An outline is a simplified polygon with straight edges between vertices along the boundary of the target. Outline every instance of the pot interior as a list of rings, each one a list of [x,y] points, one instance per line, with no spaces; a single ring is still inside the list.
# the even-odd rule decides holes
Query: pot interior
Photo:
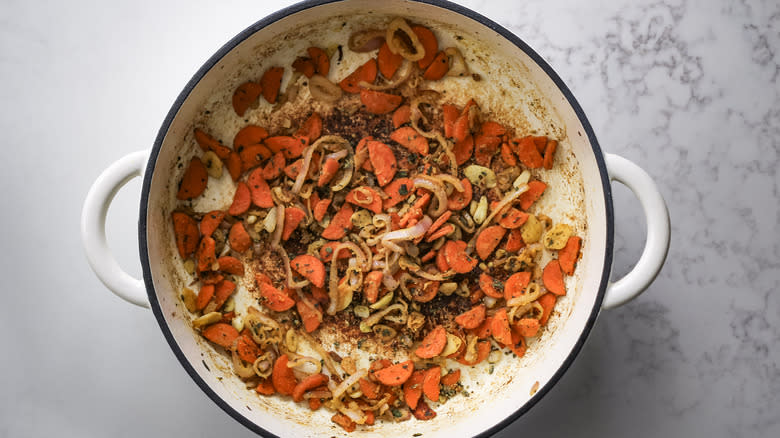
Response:
[[[472,72],[480,76],[479,82],[467,77],[433,85],[461,107],[472,96],[492,119],[513,127],[517,132],[547,135],[560,140],[556,168],[547,174],[548,190],[537,206],[556,222],[569,222],[583,239],[582,257],[574,276],[567,278],[567,295],[560,300],[545,332],[530,345],[524,357],[503,356],[498,363],[463,369],[468,397],[458,396],[435,408],[438,417],[428,422],[379,423],[360,428],[349,436],[411,436],[417,432],[426,436],[473,436],[494,427],[537,398],[556,380],[582,342],[597,313],[605,282],[609,213],[600,157],[588,137],[595,138],[558,85],[529,53],[477,19],[443,7],[416,2],[347,0],[307,7],[298,5],[296,13],[263,21],[243,33],[224,48],[224,56],[212,58],[187,87],[160,133],[164,136],[152,156],[153,166],[146,176],[145,234],[148,250],[144,264],[145,275],[154,282],[150,297],[162,328],[178,356],[198,384],[229,413],[254,430],[261,428],[275,435],[308,437],[348,435],[330,420],[331,414],[324,409],[314,412],[285,398],[259,396],[233,375],[229,358],[219,353],[191,328],[190,315],[179,298],[180,290],[192,281],[176,252],[170,216],[176,205],[176,188],[188,160],[199,151],[192,133],[194,127],[202,127],[228,145],[247,121],[269,129],[302,117],[300,108],[318,107],[316,103],[282,106],[270,116],[271,106],[261,99],[260,106],[239,119],[231,109],[231,95],[236,86],[248,80],[257,80],[269,66],[286,66],[282,91],[290,80],[292,61],[310,46],[328,47],[345,43],[352,31],[372,27],[382,28],[397,15],[436,30],[440,47],[459,46]],[[234,185],[225,171],[221,180],[209,183],[207,192],[191,206],[201,212],[227,208],[232,201]],[[369,57],[346,51],[341,62],[332,62],[331,80],[340,80]],[[353,346],[333,348],[344,355]],[[303,91],[298,99],[311,99]]]

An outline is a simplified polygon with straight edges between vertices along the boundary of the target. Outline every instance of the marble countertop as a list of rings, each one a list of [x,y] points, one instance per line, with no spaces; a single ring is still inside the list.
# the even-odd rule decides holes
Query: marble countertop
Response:
[[[558,71],[583,106],[604,149],[636,161],[655,178],[669,205],[673,237],[667,263],[647,293],[623,307],[602,313],[583,351],[561,381],[535,408],[497,436],[695,436],[780,437],[780,176],[780,4],[775,0],[613,0],[469,1],[460,2],[509,28],[527,42]],[[221,3],[200,0],[159,2],[148,0],[118,4],[82,1],[49,3],[6,0],[0,10],[0,127],[4,167],[0,177],[7,196],[0,237],[3,295],[0,317],[5,353],[0,358],[3,389],[0,393],[0,437],[253,436],[214,405],[184,373],[165,342],[150,311],[132,307],[110,294],[89,270],[80,245],[78,227],[81,204],[90,184],[103,168],[128,152],[150,147],[163,118],[180,89],[205,59],[238,31],[290,1],[240,1]],[[140,271],[135,233],[140,185],[136,180],[120,193],[108,217],[109,241],[122,265],[136,276]],[[614,277],[629,272],[644,243],[642,209],[627,189],[615,185],[616,239]]]

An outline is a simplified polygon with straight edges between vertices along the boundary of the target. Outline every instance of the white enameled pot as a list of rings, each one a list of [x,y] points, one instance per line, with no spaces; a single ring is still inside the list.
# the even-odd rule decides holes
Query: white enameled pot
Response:
[[[479,14],[449,2],[394,0],[307,1],[275,13],[243,31],[212,56],[184,88],[165,119],[153,148],[128,155],[107,168],[96,180],[84,203],[81,232],[89,263],[102,282],[118,296],[138,306],[151,307],[172,350],[197,385],[229,415],[261,435],[305,437],[346,435],[323,409],[315,412],[278,397],[263,398],[245,389],[241,381],[232,375],[228,361],[209,346],[192,328],[178,292],[187,279],[175,250],[169,215],[175,205],[175,186],[183,171],[177,164],[196,153],[191,134],[193,125],[204,122],[204,107],[215,111],[206,122],[223,138],[230,139],[241,121],[218,123],[228,89],[257,76],[270,65],[288,65],[311,44],[323,46],[345,41],[352,29],[389,22],[389,17],[400,16],[436,29],[442,46],[458,44],[473,71],[479,73],[481,81],[455,80],[447,90],[455,101],[474,96],[483,108],[508,125],[550,134],[560,139],[560,170],[550,174],[542,207],[555,220],[573,220],[585,243],[576,274],[567,280],[568,294],[560,302],[547,330],[522,359],[503,359],[490,375],[480,366],[463,374],[471,396],[453,398],[438,408],[435,420],[382,423],[353,432],[350,436],[412,436],[439,437],[489,435],[505,427],[533,406],[557,381],[574,360],[601,310],[624,304],[645,290],[660,270],[668,250],[670,229],[667,207],[654,182],[640,167],[621,157],[602,153],[587,119],[568,88],[546,62],[515,35]],[[115,194],[127,181],[142,175],[143,180],[138,233],[144,280],[135,279],[122,271],[107,248],[105,230],[105,215]],[[610,284],[614,233],[611,180],[625,184],[637,196],[646,214],[647,234],[645,249],[632,271],[618,281]],[[224,207],[232,198],[227,187],[218,183],[200,208]],[[358,59],[335,64],[331,79],[338,80],[357,64]],[[260,121],[271,109],[260,106],[254,116]]]

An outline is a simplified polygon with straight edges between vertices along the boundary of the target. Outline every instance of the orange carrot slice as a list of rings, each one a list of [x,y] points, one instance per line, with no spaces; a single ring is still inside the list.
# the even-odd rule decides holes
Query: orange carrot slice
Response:
[[[253,363],[259,355],[260,351],[258,347],[249,335],[246,333],[238,337],[238,339],[236,347],[236,351],[238,355],[244,362]]]
[[[271,67],[263,74],[260,80],[260,84],[262,88],[262,94],[266,101],[272,104],[276,103],[276,102],[281,85],[284,68],[280,67]]]
[[[193,157],[189,165],[182,178],[177,195],[177,199],[182,200],[187,200],[195,198],[201,195],[206,189],[208,178],[207,170],[201,160],[197,157]]]
[[[475,268],[478,262],[477,259],[466,254],[465,250],[467,246],[466,242],[459,240],[447,245],[443,249],[445,258],[448,265],[457,273],[464,274],[469,272]]]
[[[228,213],[234,216],[240,215],[246,212],[251,205],[251,194],[248,186],[242,181],[238,181],[232,204],[229,208]]]
[[[533,141],[532,137],[529,136],[513,140],[512,143],[514,147],[514,151],[522,163],[527,167],[531,169],[539,168],[543,166],[543,159],[536,146]]]
[[[495,340],[501,344],[508,345],[512,343],[512,336],[510,327],[508,322],[507,309],[504,307],[494,314],[493,319],[492,335]]]
[[[327,383],[329,378],[326,374],[319,373],[308,376],[299,382],[293,389],[292,394],[293,401],[298,402],[303,401],[303,397],[305,392]]]
[[[554,140],[549,140],[546,145],[544,153],[543,163],[543,167],[548,170],[552,169],[554,161],[554,155],[557,148],[558,141]]]
[[[323,262],[327,263],[331,261],[333,256],[333,253],[338,245],[340,245],[340,242],[329,242],[325,244],[320,249],[319,254]],[[351,257],[352,252],[348,251],[340,251],[338,255],[338,260],[345,259]]]
[[[419,67],[423,72],[432,63],[438,50],[438,42],[435,36],[431,30],[422,26],[413,26],[412,30],[417,36],[424,49],[425,56],[417,62]]]
[[[387,43],[385,41],[379,49],[377,57],[378,68],[382,75],[387,79],[391,79],[403,62],[403,57],[399,54],[395,54],[391,52]]]
[[[531,337],[536,336],[540,327],[539,319],[534,318],[521,318],[518,322],[514,324],[514,327],[521,336],[526,337]]]
[[[219,264],[219,270],[230,274],[239,276],[243,276],[244,270],[243,263],[238,259],[234,257],[230,256],[222,256],[217,259],[217,263]]]
[[[440,393],[441,367],[435,366],[425,371],[422,386],[424,395],[431,401],[438,402]]]
[[[440,249],[436,255],[435,263],[440,272],[444,272],[448,270],[450,266],[446,260],[445,253],[447,245],[453,245],[455,241],[446,241],[445,245]]]
[[[370,303],[375,303],[379,296],[379,291],[383,277],[382,271],[373,271],[366,275],[364,283],[364,290],[363,290],[366,300]]]
[[[477,236],[475,247],[478,255],[482,260],[486,260],[490,256],[506,233],[506,229],[498,225],[494,225],[486,228]]]
[[[313,209],[313,215],[316,221],[321,221],[326,214],[331,201],[330,199],[323,199],[316,203]]]
[[[480,130],[483,135],[500,137],[506,134],[506,129],[500,124],[496,122],[492,121],[487,121],[482,124]]]
[[[284,170],[284,173],[290,178],[294,180],[296,179],[302,168],[303,163],[303,159],[301,158],[288,165]]]
[[[351,217],[354,212],[350,204],[344,203],[340,210],[335,214],[327,228],[322,232],[321,236],[326,239],[331,240],[336,240],[340,239],[346,235],[346,233],[352,229]]]
[[[384,192],[390,197],[383,201],[383,208],[386,209],[396,205],[410,196],[413,191],[413,181],[408,178],[397,178],[383,188]]]
[[[323,123],[321,118],[318,113],[314,112],[307,119],[299,129],[295,132],[294,137],[304,137],[308,139],[308,143],[311,144],[320,137],[322,130]]]
[[[430,420],[436,417],[436,412],[431,409],[424,401],[420,401],[417,406],[412,412],[415,418],[419,420],[424,421]]]
[[[315,66],[317,73],[325,77],[328,75],[329,71],[330,64],[329,59],[326,52],[322,49],[317,47],[309,47],[307,51]]]
[[[344,91],[350,93],[359,93],[361,89],[358,84],[361,82],[373,83],[376,78],[377,72],[377,64],[375,59],[371,58],[365,63],[359,67],[352,73],[342,80],[339,84]]]
[[[286,294],[267,282],[262,282],[258,281],[261,295],[266,299],[265,303],[268,308],[274,311],[279,312],[286,311],[295,305],[295,301]]]
[[[366,157],[363,162],[361,168],[369,172],[373,172],[374,170],[368,157],[368,153],[367,146],[369,141],[373,141],[375,140],[373,136],[366,136],[361,139],[356,147],[355,151],[355,155],[365,154],[364,157]]]
[[[225,348],[229,348],[239,335],[238,331],[230,324],[222,323],[215,323],[204,328],[201,333],[207,339],[212,342]]]
[[[287,159],[294,159],[299,157],[302,155],[303,151],[307,145],[307,140],[305,140],[301,137],[298,138],[290,136],[276,136],[265,139],[265,144],[271,152],[282,152]]]
[[[214,294],[215,290],[215,286],[212,284],[204,284],[200,289],[198,295],[196,299],[196,308],[199,310],[203,310],[208,304],[211,300]]]
[[[557,297],[554,293],[546,293],[540,297],[537,301],[543,307],[542,316],[539,321],[542,326],[546,325],[548,321],[554,307]]]
[[[356,206],[370,210],[376,214],[380,214],[382,211],[382,200],[379,193],[367,186],[363,186],[354,189],[349,192],[346,197],[346,201]]]
[[[468,114],[461,114],[455,121],[453,125],[452,132],[452,137],[456,143],[463,141],[470,134],[469,119]]]
[[[454,125],[456,121],[460,114],[456,106],[449,104],[444,104],[442,107],[444,131],[445,137],[452,138],[454,135]]]
[[[202,238],[196,252],[196,256],[198,264],[197,268],[198,272],[202,272],[211,270],[212,266],[216,261],[215,250],[216,244],[213,238],[207,236]]]
[[[526,210],[536,201],[541,197],[547,186],[544,182],[536,180],[528,182],[528,190],[519,196],[519,201],[521,209]]]
[[[500,281],[496,281],[493,277],[483,272],[479,278],[479,284],[480,288],[487,296],[498,299],[505,297],[503,291],[497,290],[497,287],[503,289],[503,285]]]
[[[308,78],[311,78],[315,73],[316,68],[313,61],[308,58],[298,57],[292,64],[294,71],[299,72],[304,75]]]
[[[254,144],[245,147],[240,150],[239,154],[242,166],[242,171],[246,171],[262,164],[263,161],[272,156],[272,153],[264,144]]]
[[[525,338],[519,334],[516,330],[511,330],[511,344],[506,346],[518,357],[523,357],[527,349]]]
[[[446,345],[447,341],[446,331],[443,326],[438,325],[424,338],[420,346],[416,349],[415,354],[421,358],[431,358],[440,354]]]
[[[183,260],[191,254],[197,250],[200,234],[196,221],[186,214],[181,212],[172,212],[172,218],[174,226],[174,232],[178,251]]]
[[[508,301],[514,298],[522,296],[524,294],[527,287],[530,282],[531,276],[530,272],[521,271],[513,274],[506,280],[504,291],[504,298]]]
[[[462,327],[466,329],[473,329],[478,327],[485,319],[486,313],[486,309],[484,304],[480,304],[465,312],[459,315],[455,318],[455,322]]]
[[[285,214],[283,226],[282,236],[282,240],[288,240],[292,234],[301,222],[305,216],[305,212],[301,209],[297,207],[289,207],[285,209]]]
[[[304,328],[307,333],[311,333],[317,329],[320,324],[321,313],[319,311],[312,307],[302,300],[296,302],[296,308],[301,318]]]
[[[520,228],[516,228],[509,231],[509,235],[506,242],[505,247],[506,251],[510,252],[514,252],[518,251],[526,245],[522,239],[522,233]]]
[[[499,220],[499,225],[507,229],[513,229],[521,227],[528,219],[528,214],[513,207],[509,209],[503,214]]]
[[[259,126],[253,125],[248,125],[239,130],[238,133],[234,136],[233,145],[234,150],[240,152],[245,148],[249,146],[262,143],[264,139],[269,136],[268,131]]]
[[[270,188],[262,176],[263,172],[261,168],[255,168],[249,175],[247,179],[247,185],[250,191],[252,201],[257,207],[264,208],[269,208],[274,206]]]
[[[482,135],[481,134],[474,137],[475,153],[474,151],[475,161],[480,165],[490,167],[490,164],[493,157],[497,153],[499,145],[501,144],[501,139],[498,137]]]
[[[261,175],[264,180],[272,180],[276,178],[280,175],[286,164],[284,156],[281,152],[276,152],[272,157],[266,164],[263,168]]]
[[[467,178],[463,178],[461,182],[464,188],[464,192],[458,192],[457,190],[453,190],[453,191],[448,198],[448,209],[455,211],[460,210],[468,206],[472,199],[472,188],[471,184]]]
[[[397,162],[392,150],[388,145],[378,141],[369,141],[367,146],[369,150],[369,158],[375,171],[375,175],[380,186],[386,186],[393,178],[397,169]]]
[[[459,166],[462,165],[470,159],[473,153],[474,149],[474,142],[472,134],[468,134],[465,139],[456,143],[453,148],[453,153],[454,153],[456,162]]]
[[[338,160],[332,158],[328,158],[325,162],[322,167],[321,173],[317,183],[318,187],[322,187],[329,183],[336,174],[340,166]]]
[[[560,264],[558,260],[550,260],[543,270],[542,279],[545,286],[549,291],[557,295],[566,295],[566,291]]]
[[[411,119],[410,118],[411,114],[409,105],[403,105],[398,107],[393,114],[392,119],[393,125],[396,129],[407,123],[409,123]]]
[[[225,164],[231,177],[233,181],[237,181],[241,174],[243,165],[239,154],[233,151],[232,150],[225,160]]]
[[[568,275],[572,275],[574,271],[577,260],[579,257],[582,239],[577,236],[570,236],[565,247],[558,252],[558,258],[562,271]]]
[[[238,116],[243,117],[247,109],[255,103],[262,92],[261,84],[250,81],[240,85],[235,91],[232,98],[232,104],[234,109]]]
[[[379,385],[365,378],[361,378],[358,382],[361,391],[368,400],[374,400],[378,399],[379,395]]]
[[[477,350],[477,356],[474,361],[470,362],[465,360],[463,357],[456,359],[459,363],[466,365],[473,366],[479,364],[487,358],[489,354],[491,349],[490,342],[485,340],[481,341],[478,341],[476,346]]]
[[[380,115],[389,113],[395,110],[402,103],[402,97],[400,96],[373,90],[361,89],[360,92],[360,96],[361,102],[369,113]]]
[[[389,366],[373,372],[374,377],[381,383],[388,386],[400,386],[410,378],[414,369],[414,363],[410,360],[404,362]]]
[[[211,236],[214,231],[220,224],[223,220],[225,216],[224,212],[218,210],[214,210],[204,215],[200,223],[200,233],[206,236]]]
[[[274,364],[271,379],[275,390],[281,394],[286,395],[292,395],[293,392],[298,383],[292,369],[287,366],[289,359],[286,353],[277,358]]]
[[[425,376],[425,372],[421,370],[418,370],[413,372],[409,379],[403,384],[403,392],[404,400],[411,409],[415,409],[423,393],[422,390],[422,383]]]
[[[291,266],[294,270],[304,277],[312,282],[316,287],[324,287],[325,281],[325,268],[322,262],[314,256],[307,254],[303,254],[292,259]]]
[[[447,386],[452,386],[458,383],[461,375],[461,369],[456,369],[449,372],[449,373],[441,377],[440,384]]]
[[[217,284],[216,283],[215,289],[214,302],[217,308],[220,309],[227,299],[232,295],[236,288],[236,284],[229,280],[223,280]]]
[[[429,80],[438,80],[442,78],[448,72],[449,68],[449,57],[443,51],[439,51],[435,56],[435,57],[425,71],[423,75],[424,79]]]
[[[244,227],[242,222],[236,222],[230,229],[229,235],[229,239],[230,247],[237,252],[241,253],[249,249],[252,241],[251,238]]]
[[[427,155],[429,151],[429,144],[427,139],[421,135],[413,128],[408,126],[406,127],[401,127],[390,134],[390,138],[412,152],[423,155]]]
[[[260,394],[268,396],[272,395],[276,392],[270,379],[262,379],[256,388],[256,392]]]
[[[510,146],[506,143],[502,143],[500,151],[502,161],[508,166],[512,166],[513,167],[517,165],[517,160],[512,151]]]
[[[332,422],[337,424],[344,429],[347,433],[353,432],[356,428],[356,424],[351,418],[346,415],[342,413],[336,413],[331,418]]]
[[[217,140],[197,127],[194,131],[196,141],[204,151],[213,151],[221,159],[225,159],[232,151],[227,147],[223,145]]]

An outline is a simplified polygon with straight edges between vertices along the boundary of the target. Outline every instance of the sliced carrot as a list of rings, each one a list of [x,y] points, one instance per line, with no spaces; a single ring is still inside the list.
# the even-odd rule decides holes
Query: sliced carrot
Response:
[[[551,292],[557,295],[566,295],[566,291],[560,264],[558,260],[550,260],[543,270],[542,279],[545,287]]]
[[[453,353],[447,356],[445,356],[449,359],[457,360],[457,359],[462,357],[465,352],[466,346],[466,341],[463,336],[456,334],[453,335],[456,336],[461,340],[460,345],[457,350]]]
[[[491,161],[497,152],[498,148],[501,143],[501,138],[493,136],[488,136],[480,134],[474,137],[475,153],[474,151],[475,161],[480,165],[490,167]]]
[[[321,259],[325,264],[331,261],[333,257],[333,253],[337,247],[342,243],[340,242],[328,242],[321,247],[319,253]],[[338,260],[344,259],[348,259],[353,254],[349,251],[340,251],[338,255]]]
[[[366,410],[365,412],[364,410],[365,418],[364,424],[369,425],[374,425],[376,417],[374,411]]]
[[[309,398],[308,401],[309,409],[313,411],[317,411],[321,407],[323,403],[321,399],[317,398]]]
[[[318,287],[324,287],[325,281],[325,268],[322,262],[314,256],[308,254],[304,254],[293,258],[291,262],[291,267],[302,276],[311,281],[311,283]]]
[[[519,334],[516,330],[511,330],[511,343],[506,346],[518,357],[523,357],[527,349],[525,338]]]
[[[379,193],[367,186],[363,186],[354,189],[349,192],[346,197],[346,201],[358,207],[364,208],[369,210],[376,214],[380,214],[382,211],[382,206],[383,202]]]
[[[402,105],[395,110],[392,117],[392,120],[394,128],[399,128],[403,125],[410,122],[410,117],[411,113],[409,105]]]
[[[397,162],[392,150],[388,145],[378,141],[369,141],[367,146],[369,151],[369,158],[375,171],[375,175],[380,186],[386,186],[393,178],[397,169]]]
[[[421,400],[416,407],[412,412],[415,418],[419,420],[424,421],[430,420],[436,417],[436,412],[431,409],[425,402]]]
[[[230,256],[223,256],[216,259],[219,266],[219,270],[230,274],[239,276],[243,276],[244,272],[244,267],[242,262],[238,259],[234,257]]]
[[[531,136],[531,139],[540,155],[544,154],[548,140],[546,136]]]
[[[478,341],[476,346],[477,352],[477,356],[474,361],[471,362],[467,361],[463,358],[455,359],[460,363],[465,365],[472,366],[476,365],[480,363],[486,359],[490,353],[491,347],[489,341],[483,341]]]
[[[546,145],[544,153],[543,163],[543,167],[548,170],[552,169],[554,161],[554,155],[557,148],[558,141],[554,140],[549,140]]]
[[[424,49],[425,56],[418,61],[419,68],[424,71],[433,61],[438,50],[438,42],[435,36],[431,30],[422,26],[413,26],[412,30],[417,36]]]
[[[438,292],[440,285],[440,281],[422,281],[422,284],[418,286],[411,289],[411,293],[413,300],[418,302],[425,303],[429,302],[435,298]]]
[[[313,112],[306,120],[299,129],[295,132],[294,137],[304,137],[308,139],[308,144],[312,143],[321,136],[323,123],[319,113]]]
[[[236,351],[238,355],[244,362],[253,363],[259,355],[260,350],[256,343],[252,340],[251,336],[245,333],[238,337],[238,340],[236,346]]]
[[[540,297],[537,301],[542,307],[542,315],[539,321],[542,326],[546,325],[547,322],[551,314],[557,299],[556,295],[552,293],[546,293]]]
[[[478,255],[482,260],[486,260],[492,253],[506,234],[506,229],[505,229],[499,225],[494,225],[486,228],[479,233],[476,240],[476,250]]]
[[[342,413],[336,413],[331,418],[332,422],[337,424],[344,429],[347,433],[353,432],[356,428],[356,423],[346,415]]]
[[[378,69],[386,79],[391,79],[403,62],[403,58],[400,54],[396,54],[390,51],[388,44],[385,41],[379,49],[377,56]]]
[[[443,104],[442,109],[443,115],[443,119],[444,131],[445,137],[452,138],[454,135],[454,125],[456,121],[460,114],[456,106],[449,104]]]
[[[261,168],[255,168],[249,175],[247,179],[247,185],[250,191],[252,201],[257,207],[264,208],[269,208],[275,206],[271,194],[271,190],[267,183],[262,176],[263,172]]]
[[[238,133],[234,136],[233,145],[234,150],[240,152],[245,148],[252,145],[261,144],[265,138],[269,136],[268,131],[259,126],[253,125],[248,125],[239,130]]]
[[[374,90],[364,89],[360,89],[360,96],[361,102],[365,107],[367,112],[378,115],[387,114],[394,111],[401,103],[403,98],[401,96]]]
[[[223,280],[215,286],[214,302],[218,310],[220,309],[227,299],[232,295],[236,288],[236,284],[229,280]]]
[[[442,78],[448,72],[449,68],[449,58],[444,51],[439,51],[429,66],[428,66],[423,75],[424,79],[429,80],[438,80]]]
[[[177,199],[182,200],[187,200],[195,198],[199,196],[205,191],[208,180],[208,174],[206,168],[202,162],[198,157],[193,157],[189,165],[182,178],[177,195]]]
[[[464,253],[467,246],[466,242],[458,240],[443,247],[444,256],[448,265],[457,273],[464,274],[469,272],[475,268],[479,260]]]
[[[293,401],[298,402],[302,401],[305,392],[327,383],[330,378],[326,375],[321,373],[317,373],[309,376],[300,381],[293,389],[292,394]]]
[[[524,337],[531,337],[536,336],[540,327],[539,319],[534,318],[523,318],[513,325],[516,331],[517,330],[520,335]]]
[[[517,160],[509,145],[506,143],[502,143],[500,151],[501,157],[504,163],[508,166],[513,167],[517,165]]]
[[[520,227],[526,222],[528,218],[528,214],[513,207],[508,209],[506,213],[502,214],[499,220],[499,225],[507,229],[515,229]]]
[[[359,93],[362,88],[357,85],[361,82],[373,83],[376,78],[377,72],[377,63],[375,59],[371,58],[366,62],[345,78],[339,83],[340,87],[346,92],[351,93]]]
[[[383,277],[383,271],[373,271],[366,275],[364,283],[364,290],[363,288],[364,295],[367,301],[372,304],[376,302],[379,296],[379,291]]]
[[[572,275],[574,271],[576,263],[579,257],[582,239],[577,236],[570,236],[565,247],[558,252],[558,259],[563,272],[568,275]]]
[[[222,323],[215,323],[204,328],[201,333],[207,339],[212,342],[225,348],[229,348],[239,335],[238,331],[230,324]]]
[[[264,283],[271,284],[272,284],[270,277],[263,273],[255,273],[255,279],[258,285],[258,286]]]
[[[440,393],[441,367],[435,366],[425,371],[422,386],[424,395],[431,401],[438,402]]]
[[[507,133],[506,129],[500,124],[496,122],[492,121],[487,121],[482,124],[480,130],[483,135],[499,137],[503,136]]]
[[[262,282],[258,281],[260,288],[261,295],[266,299],[266,306],[273,311],[280,312],[288,310],[295,305],[295,301],[286,294],[276,288],[271,284],[267,282]]]
[[[317,47],[308,47],[307,52],[311,58],[316,68],[317,73],[323,76],[327,77],[329,70],[330,64],[329,59],[326,52],[322,49]]]
[[[298,57],[292,64],[294,71],[299,72],[304,75],[308,78],[311,78],[315,73],[316,68],[313,61],[310,58]]]
[[[284,172],[288,177],[294,180],[296,179],[302,168],[303,164],[303,159],[301,158],[296,160],[284,168]]]
[[[263,168],[261,176],[265,180],[272,180],[276,178],[280,175],[286,164],[284,156],[281,152],[276,152],[272,157],[266,164]]]
[[[199,274],[199,278],[202,284],[210,284],[215,285],[224,280],[224,276],[218,272],[214,271],[206,271],[208,272],[203,272]]]
[[[427,155],[429,151],[429,145],[428,140],[417,132],[414,128],[409,126],[405,127],[401,127],[390,134],[390,138],[412,152],[423,155]]]
[[[522,233],[520,228],[509,230],[509,234],[505,246],[506,252],[514,252],[518,251],[526,245],[522,239]]]
[[[244,227],[243,222],[236,222],[230,229],[229,235],[228,237],[231,249],[241,253],[249,249],[252,242],[251,238]]]
[[[480,304],[465,312],[457,316],[454,321],[463,328],[468,329],[473,329],[477,327],[484,321],[486,313],[486,309],[484,304]]]
[[[264,144],[254,144],[245,147],[239,151],[239,155],[241,162],[242,171],[246,171],[262,164],[263,161],[271,157],[272,153]]]
[[[440,249],[436,255],[435,263],[440,272],[444,272],[449,269],[449,265],[446,260],[445,253],[445,249],[447,245],[452,245],[455,243],[451,241],[446,241],[445,245]]]
[[[204,152],[213,151],[216,149],[214,148],[224,147],[215,138],[199,128],[194,128],[194,134],[195,140]]]
[[[471,331],[472,334],[476,336],[480,339],[485,339],[491,336],[493,331],[493,316],[486,316],[484,321],[481,324]]]
[[[520,161],[527,167],[531,169],[539,168],[543,166],[543,159],[533,141],[532,137],[529,136],[513,140],[512,144],[514,147],[514,151],[517,155]]]
[[[198,295],[196,299],[196,308],[199,310],[203,310],[208,304],[211,300],[214,295],[215,290],[215,286],[212,284],[204,284],[200,289]]]
[[[445,386],[452,386],[458,383],[461,375],[461,369],[456,369],[449,372],[449,373],[441,377],[440,383]]]
[[[366,398],[370,400],[374,400],[378,399],[379,395],[379,385],[365,378],[361,378],[358,382],[361,391]]]
[[[387,209],[401,202],[410,196],[413,191],[413,181],[408,178],[398,178],[386,185],[383,190],[390,198],[383,200],[383,208]]]
[[[282,240],[288,240],[294,231],[296,230],[306,214],[301,208],[295,207],[286,207],[285,210],[283,227],[282,236]]]
[[[228,213],[234,216],[242,215],[250,208],[252,199],[249,188],[245,182],[239,181],[237,184],[236,189],[232,203],[228,210]]]
[[[468,134],[465,139],[456,143],[453,148],[453,152],[455,156],[456,163],[460,166],[467,162],[471,157],[474,151],[474,140],[472,135]]]
[[[388,386],[399,386],[408,380],[414,370],[414,363],[410,360],[374,371],[373,376],[381,383]]]
[[[207,236],[211,236],[214,231],[220,224],[223,220],[225,216],[224,212],[218,210],[214,210],[204,215],[200,223],[200,233]]]
[[[425,235],[430,235],[434,233],[452,216],[452,211],[446,211],[440,215],[431,225]]]
[[[440,354],[446,345],[447,341],[447,333],[443,326],[438,325],[424,338],[420,346],[416,349],[415,354],[421,358],[431,358]]]
[[[274,364],[272,374],[271,376],[274,389],[281,394],[286,395],[292,395],[298,383],[292,369],[287,366],[289,361],[287,354],[283,354],[277,358]]]
[[[528,190],[519,196],[519,201],[521,209],[526,210],[537,200],[541,197],[547,186],[544,182],[536,180],[528,182]]]
[[[255,103],[262,92],[261,84],[249,81],[242,84],[235,90],[232,99],[232,104],[234,109],[238,116],[243,117],[247,109]]]
[[[339,211],[333,217],[329,225],[321,234],[322,237],[329,240],[336,240],[340,239],[346,235],[346,233],[352,229],[351,217],[354,212],[352,208],[348,203],[344,203]]]
[[[198,272],[202,272],[211,270],[213,264],[216,263],[215,249],[216,245],[215,240],[210,237],[206,236],[202,238],[200,243],[196,252],[197,262],[197,268]]]
[[[197,249],[200,235],[196,221],[187,214],[180,212],[173,212],[172,217],[177,248],[181,257],[185,259]]]
[[[513,274],[506,280],[504,291],[504,296],[507,301],[522,296],[525,292],[527,287],[530,282],[531,276],[530,272],[521,271]]]
[[[272,152],[282,152],[287,159],[294,159],[300,157],[307,144],[307,140],[303,141],[304,137],[282,136],[276,136],[272,137],[268,137],[264,142],[266,146]]]
[[[490,297],[494,298],[499,299],[504,297],[503,291],[496,290],[498,288],[503,289],[504,286],[502,282],[496,280],[491,276],[483,272],[479,278],[479,285],[484,294]]]
[[[260,80],[260,83],[262,87],[262,94],[266,101],[272,104],[276,103],[276,102],[281,85],[284,68],[280,67],[272,67],[265,71]]]
[[[270,379],[262,379],[255,389],[257,393],[268,396],[275,394],[276,392]]]
[[[464,192],[458,192],[457,190],[453,190],[453,191],[448,198],[448,209],[453,211],[460,210],[468,206],[472,199],[472,188],[471,184],[467,178],[463,178],[461,182],[464,188]]]
[[[418,370],[413,372],[411,376],[403,385],[403,392],[404,400],[411,409],[415,409],[423,394],[422,388],[422,384],[425,376],[425,372],[421,370]]]
[[[331,199],[323,199],[316,203],[313,209],[313,215],[316,221],[321,221],[327,213],[327,210],[331,202]]]
[[[313,332],[320,326],[321,313],[316,309],[309,305],[303,300],[296,301],[296,308],[303,324],[304,329],[308,334]]]
[[[507,345],[512,343],[512,336],[507,314],[507,309],[504,307],[494,314],[493,320],[492,337],[502,344]]]
[[[241,175],[243,164],[240,156],[237,152],[231,151],[227,158],[225,160],[225,164],[231,177],[233,181],[237,181]]]
[[[452,133],[452,137],[455,141],[457,143],[465,140],[468,135],[470,135],[469,118],[467,114],[460,114],[453,124]]]
[[[355,155],[356,157],[362,154],[363,158],[362,169],[373,173],[374,170],[372,165],[368,156],[368,152],[367,147],[369,141],[373,141],[375,140],[373,136],[364,136],[358,143],[355,150]]]

